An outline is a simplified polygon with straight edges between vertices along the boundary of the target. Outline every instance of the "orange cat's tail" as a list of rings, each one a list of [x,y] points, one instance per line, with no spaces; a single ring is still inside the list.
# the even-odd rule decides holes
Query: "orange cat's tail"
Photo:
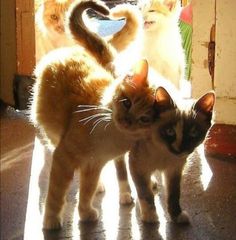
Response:
[[[114,19],[118,19],[125,18],[126,22],[123,28],[112,36],[110,40],[109,38],[109,43],[119,52],[125,50],[125,49],[130,43],[138,38],[141,30],[142,24],[142,18],[141,13],[136,6],[131,5],[127,4],[122,4],[117,6],[111,10],[111,15]]]
[[[100,64],[105,67],[109,64],[114,60],[114,53],[111,46],[103,39],[98,35],[87,28],[83,21],[82,16],[83,12],[88,9],[92,9],[101,14],[105,16],[109,14],[109,9],[100,1],[90,0],[85,1],[75,2],[72,6],[69,11],[67,21],[68,19],[68,24],[70,32],[75,40],[77,42],[90,52],[91,55],[95,57]]]

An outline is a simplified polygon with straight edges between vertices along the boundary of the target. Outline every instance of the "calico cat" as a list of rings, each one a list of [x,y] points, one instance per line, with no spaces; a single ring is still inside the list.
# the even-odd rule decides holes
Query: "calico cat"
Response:
[[[185,100],[188,104],[177,104],[173,98],[167,93],[164,101],[160,101],[164,97],[157,94],[157,107],[159,111],[158,117],[155,124],[151,126],[151,136],[146,139],[139,140],[132,148],[130,152],[130,161],[129,163],[131,174],[135,184],[138,196],[141,213],[141,219],[146,222],[158,222],[155,206],[153,193],[150,184],[150,178],[156,169],[164,174],[167,197],[167,201],[168,211],[173,221],[180,223],[188,223],[189,219],[188,214],[182,210],[179,202],[180,198],[180,188],[182,172],[187,158],[194,150],[197,146],[203,142],[207,133],[211,126],[213,108],[215,101],[215,97],[214,92],[209,92],[197,100],[191,103]]]
[[[110,68],[106,68],[112,60],[113,53],[103,40],[99,41],[99,37],[87,31],[84,36],[85,28],[83,23],[78,22],[77,28],[83,37],[89,41],[83,45],[89,48],[89,52],[78,46],[58,49],[51,52],[37,65],[35,72],[36,80],[31,108],[31,118],[35,125],[41,132],[45,139],[55,147],[50,175],[49,187],[46,201],[43,228],[48,229],[55,229],[60,227],[62,223],[62,211],[66,192],[76,169],[80,174],[79,214],[82,221],[95,221],[98,217],[98,211],[92,207],[93,196],[97,186],[97,182],[102,168],[108,160],[118,158],[130,149],[134,141],[146,135],[154,118],[155,93],[160,89],[148,85],[148,61],[142,60],[136,64],[131,73],[115,79],[113,72]],[[103,8],[99,1],[80,1],[71,10],[71,16],[76,8],[82,14],[81,8],[85,10],[86,6],[94,9],[102,14],[107,12],[107,8]],[[89,39],[94,39],[93,49]],[[108,56],[107,61],[101,61],[104,56]]]
[[[36,5],[35,22],[35,26],[36,26],[35,30],[36,52],[36,63],[41,59],[41,57],[53,49],[65,46],[70,46],[74,44],[73,40],[68,37],[65,32],[65,19],[66,13],[70,5],[74,0],[62,0],[64,1],[56,0],[47,0],[41,1],[37,0],[35,4]]]

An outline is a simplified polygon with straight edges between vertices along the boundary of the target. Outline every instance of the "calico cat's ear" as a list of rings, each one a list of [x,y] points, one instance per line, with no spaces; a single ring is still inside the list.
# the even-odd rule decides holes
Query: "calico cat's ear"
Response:
[[[135,86],[140,87],[140,86],[144,86],[148,85],[147,81],[148,73],[148,63],[146,59],[143,59],[141,60],[135,64],[132,70],[132,80],[135,85]]]
[[[194,106],[194,108],[197,112],[201,112],[207,114],[207,115],[212,113],[215,102],[215,94],[212,90],[211,92],[209,92],[204,95],[198,99]]]
[[[173,100],[170,95],[165,88],[161,87],[158,87],[155,94],[155,105],[158,111],[162,111],[161,112],[174,107],[175,106]]]

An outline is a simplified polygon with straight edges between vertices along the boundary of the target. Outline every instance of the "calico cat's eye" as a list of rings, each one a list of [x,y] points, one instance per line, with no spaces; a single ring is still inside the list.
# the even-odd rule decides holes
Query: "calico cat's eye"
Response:
[[[139,118],[139,122],[143,124],[147,124],[151,122],[151,117],[149,116],[142,116]]]
[[[52,18],[50,19],[57,21],[58,20],[58,16],[54,14],[53,13],[50,17]]]
[[[174,137],[176,135],[175,131],[173,127],[169,127],[165,129],[165,134],[169,137]]]
[[[194,127],[190,129],[189,133],[188,133],[190,137],[195,138],[199,135],[199,132],[196,127]]]
[[[148,12],[153,13],[151,12],[155,12],[155,10],[149,10]]]
[[[127,109],[131,109],[130,108],[132,104],[129,98],[126,98],[122,100],[122,102],[123,106]]]

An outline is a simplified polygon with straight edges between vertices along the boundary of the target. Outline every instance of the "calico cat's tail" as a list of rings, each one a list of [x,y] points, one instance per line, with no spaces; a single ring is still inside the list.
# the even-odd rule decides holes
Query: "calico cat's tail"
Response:
[[[72,5],[72,6],[68,12],[68,24],[70,32],[75,41],[79,43],[82,46],[89,51],[91,55],[95,57],[100,64],[105,67],[109,64],[114,60],[114,51],[110,45],[103,39],[98,35],[87,28],[83,20],[82,15],[85,10],[90,9],[94,10],[100,14],[105,16],[109,15],[109,9],[101,1],[89,0],[83,0]]]
[[[119,52],[125,50],[131,42],[132,42],[138,38],[141,30],[142,24],[142,17],[140,12],[137,7],[132,5],[126,4],[120,4],[122,5],[118,5],[112,9],[111,10],[111,15],[114,19],[118,19],[125,18],[126,22],[123,28],[112,36],[109,40],[109,43]]]

